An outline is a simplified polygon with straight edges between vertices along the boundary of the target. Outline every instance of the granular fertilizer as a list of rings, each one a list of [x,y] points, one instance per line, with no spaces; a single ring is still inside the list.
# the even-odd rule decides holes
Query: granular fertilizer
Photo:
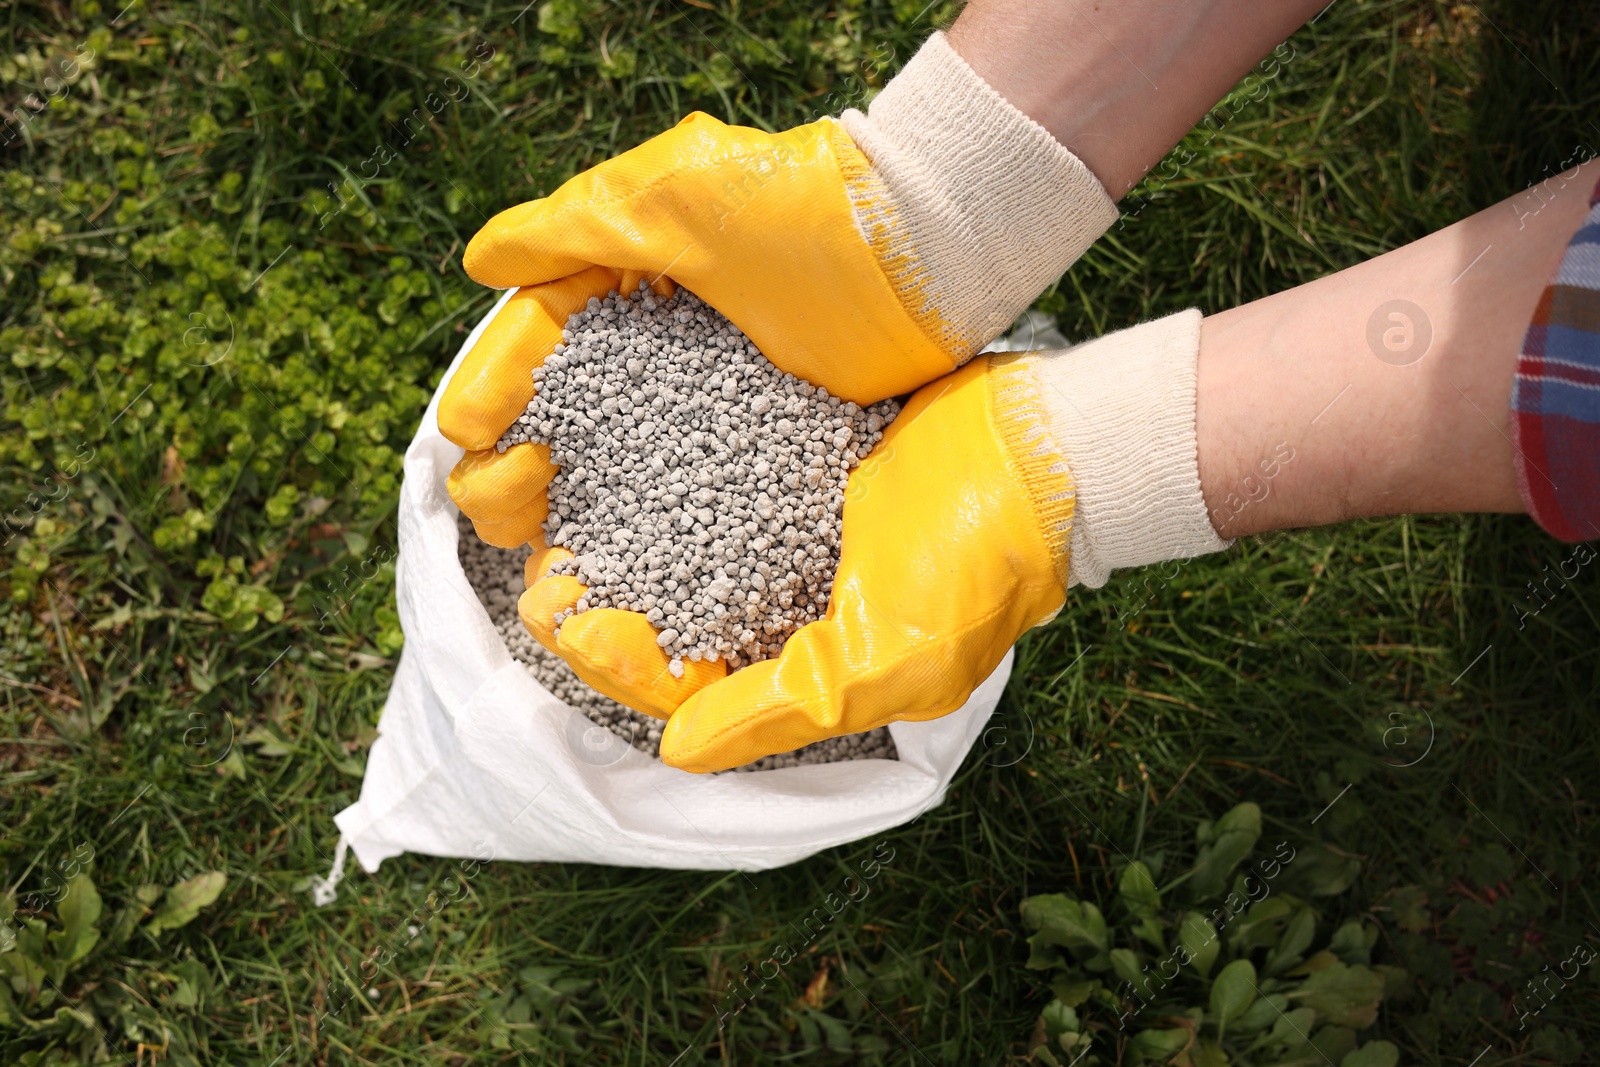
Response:
[[[567,322],[562,342],[533,375],[538,395],[496,445],[500,450],[529,440],[548,444],[558,472],[550,484],[546,541],[575,553],[550,572],[578,576],[589,592],[555,622],[593,607],[613,607],[640,612],[655,626],[674,675],[682,676],[682,660],[723,659],[731,669],[778,655],[784,641],[802,626],[823,617],[838,561],[844,492],[850,471],[869,453],[900,408],[891,400],[863,408],[777,369],[733,324],[684,288],[662,300],[643,283],[637,293],[593,299]]]
[[[531,676],[552,694],[600,726],[605,727],[646,754],[658,758],[663,721],[634,711],[596,692],[574,674],[565,661],[536,642],[518,617],[517,602],[524,589],[524,568],[531,549],[504,550],[486,544],[476,536],[468,519],[460,518],[459,558],[466,576],[514,659],[525,667]],[[735,770],[750,771],[859,759],[898,758],[887,727],[865,733],[831,738],[794,751],[767,757]]]

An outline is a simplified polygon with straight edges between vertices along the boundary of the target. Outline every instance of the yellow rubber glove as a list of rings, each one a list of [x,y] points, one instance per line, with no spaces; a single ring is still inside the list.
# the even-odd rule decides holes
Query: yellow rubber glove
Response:
[[[486,542],[503,547],[542,542],[538,532],[550,479],[549,452],[539,445],[537,459],[520,446],[496,455],[493,445],[533,397],[532,371],[558,342],[567,318],[593,296],[635,288],[642,277],[670,294],[676,280],[732,319],[776,366],[850,401],[868,403],[901,394],[947,373],[973,350],[922,296],[904,241],[890,249],[888,214],[878,224],[878,247],[861,237],[853,206],[872,195],[872,168],[837,122],[828,118],[778,135],[722,123],[698,111],[671,130],[566,182],[549,197],[500,212],[467,244],[466,273],[488,286],[531,286],[514,296],[474,346],[438,404],[440,433],[469,452],[450,477],[450,494]]]
[[[1025,630],[1053,617],[1064,603],[1074,496],[1071,479],[1047,432],[1040,384],[1031,357],[987,355],[916,393],[875,450],[850,476],[843,513],[843,547],[826,616],[791,636],[779,657],[727,674],[720,663],[687,663],[683,679],[673,679],[649,621],[639,614],[609,609],[584,611],[554,629],[554,614],[575,607],[585,588],[576,578],[544,576],[560,548],[531,557],[519,609],[523,621],[543,644],[562,655],[589,685],[638,710],[670,719],[662,738],[663,761],[697,773],[725,769],[839,734],[865,731],[893,721],[933,719],[960,708]]]
[[[932,338],[950,333],[931,306],[914,315],[916,280],[908,272],[897,289],[885,274],[888,252],[873,249],[856,228],[848,182],[872,171],[838,123],[828,119],[776,135],[723,123],[696,112],[671,130],[570,180],[550,197],[499,213],[472,239],[463,261],[470,276],[490,286],[527,286],[505,306],[479,339],[440,400],[439,419],[442,434],[470,451],[449,478],[448,490],[484,540],[501,547],[540,543],[545,489],[553,472],[542,446],[536,459],[521,445],[496,455],[491,446],[533,398],[530,373],[558,343],[566,317],[612,289],[631,290],[642,276],[669,292],[675,279],[733,319],[776,366],[863,404],[906,391],[953,369],[963,354],[947,352]],[[848,314],[840,314],[839,297],[850,293]],[[775,236],[782,235],[783,255],[775,254]]]
[[[903,271],[898,287],[888,280],[890,251],[873,249],[856,228],[849,182],[870,180],[871,168],[838,123],[826,119],[778,135],[728,125],[697,111],[673,129],[568,181],[551,196],[498,214],[471,240],[463,261],[473,279],[496,287],[527,286],[505,306],[478,341],[440,400],[439,425],[445,437],[470,451],[450,477],[448,490],[485,540],[502,548],[540,542],[541,502],[553,469],[515,448],[497,456],[491,446],[533,398],[530,373],[558,343],[566,317],[612,289],[631,290],[644,278],[669,294],[676,280],[731,318],[776,366],[845,398],[867,403],[905,392],[950,371],[966,353],[946,352],[935,339],[951,333],[932,306],[918,299],[915,271]],[[840,313],[840,294],[849,294],[848,313]]]
[[[889,248],[874,248],[856,227],[854,203],[872,194],[851,184],[871,182],[873,169],[838,122],[828,118],[778,134],[723,123],[696,111],[672,129],[569,180],[549,197],[505,210],[490,220],[469,243],[462,264],[473,279],[496,288],[547,283],[600,264],[633,270],[651,279],[666,276],[687,287],[738,325],[777,367],[863,405],[911,390],[953,369],[971,351],[946,350],[954,328],[920,298],[915,271],[899,276]],[[877,228],[888,241],[889,219]]]

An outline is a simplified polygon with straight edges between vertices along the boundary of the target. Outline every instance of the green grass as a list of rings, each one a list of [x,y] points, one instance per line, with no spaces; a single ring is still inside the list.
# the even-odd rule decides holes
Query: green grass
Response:
[[[1600,1047],[1600,986],[1591,967],[1522,1030],[1506,1006],[1525,981],[1600,931],[1595,885],[1599,579],[1587,566],[1526,622],[1528,587],[1570,554],[1523,518],[1425,517],[1254,539],[1222,557],[1116,577],[1024,640],[1000,717],[1009,745],[973,753],[943,806],[884,837],[895,859],[814,947],[719,1033],[717,994],[875,849],[867,840],[773,873],[708,875],[549,864],[493,864],[467,877],[453,861],[406,855],[370,877],[353,868],[333,907],[313,909],[303,887],[332,857],[332,815],[355,798],[398,646],[389,565],[346,583],[393,540],[399,457],[448,358],[492,299],[460,273],[459,251],[488,213],[533,196],[696,110],[775,130],[858,101],[956,6],[650,3],[313,4],[274,0],[261,4],[1,5],[0,105],[49,102],[0,155],[1,506],[8,515],[0,647],[0,891],[34,892],[87,846],[108,905],[211,869],[229,875],[222,898],[187,926],[99,955],[62,992],[97,1009],[112,1062],[205,1063],[1005,1063],[1022,1058],[1049,990],[1027,970],[1017,903],[1032,892],[1104,894],[1120,857],[1189,848],[1197,822],[1253,798],[1274,832],[1314,839],[1363,858],[1361,880],[1329,907],[1385,923],[1377,958],[1415,976],[1375,1028],[1415,1064],[1590,1062]],[[1548,175],[1581,144],[1600,145],[1600,28],[1582,5],[1341,2],[1293,39],[1294,54],[1183,169],[1041,300],[1079,338],[1189,305],[1215,310],[1317,277],[1428,233]],[[1423,930],[1388,923],[1386,892],[1415,884],[1427,898]],[[458,95],[404,145],[403,120],[453,76]],[[0,1024],[0,1061],[46,1048],[47,1036]],[[367,984],[362,963],[401,939],[419,907],[423,930]],[[63,92],[45,63],[94,54]],[[426,894],[449,878],[462,887],[454,903],[429,913]],[[317,1016],[353,993],[337,1020]]]

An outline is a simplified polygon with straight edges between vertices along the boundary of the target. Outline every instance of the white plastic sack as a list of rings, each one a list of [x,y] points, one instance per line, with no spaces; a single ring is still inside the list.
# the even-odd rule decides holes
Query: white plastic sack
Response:
[[[457,509],[446,493],[446,476],[464,452],[440,436],[436,414],[440,396],[467,351],[512,293],[508,291],[468,338],[439,387],[405,456],[399,514],[396,602],[406,641],[371,751],[359,800],[334,818],[342,834],[333,873],[315,887],[319,904],[332,899],[348,846],[368,873],[404,851],[456,858],[583,862],[664,868],[757,870],[777,867],[910,820],[936,805],[997,704],[1012,666],[1010,653],[961,710],[935,721],[890,725],[899,760],[867,760],[745,773],[702,775],[679,771],[650,758],[556,699],[513,660],[458,564]]]

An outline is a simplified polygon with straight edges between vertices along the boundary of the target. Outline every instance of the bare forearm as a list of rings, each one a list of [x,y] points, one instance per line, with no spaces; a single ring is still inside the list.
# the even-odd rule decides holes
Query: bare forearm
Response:
[[[1569,172],[1549,202],[1524,193],[1412,244],[1326,278],[1205,319],[1201,328],[1196,421],[1201,490],[1218,533],[1226,537],[1396,514],[1521,511],[1510,432],[1509,398],[1517,356],[1538,298],[1584,214],[1600,163]]]
[[[1188,132],[1212,106],[1260,60],[1327,4],[1325,0],[1275,0],[1267,5],[1244,0],[1126,0],[1104,4],[1078,0],[971,0],[948,34],[954,48],[978,74],[1012,104],[1046,128],[1089,167],[1113,198],[1120,198]]]

